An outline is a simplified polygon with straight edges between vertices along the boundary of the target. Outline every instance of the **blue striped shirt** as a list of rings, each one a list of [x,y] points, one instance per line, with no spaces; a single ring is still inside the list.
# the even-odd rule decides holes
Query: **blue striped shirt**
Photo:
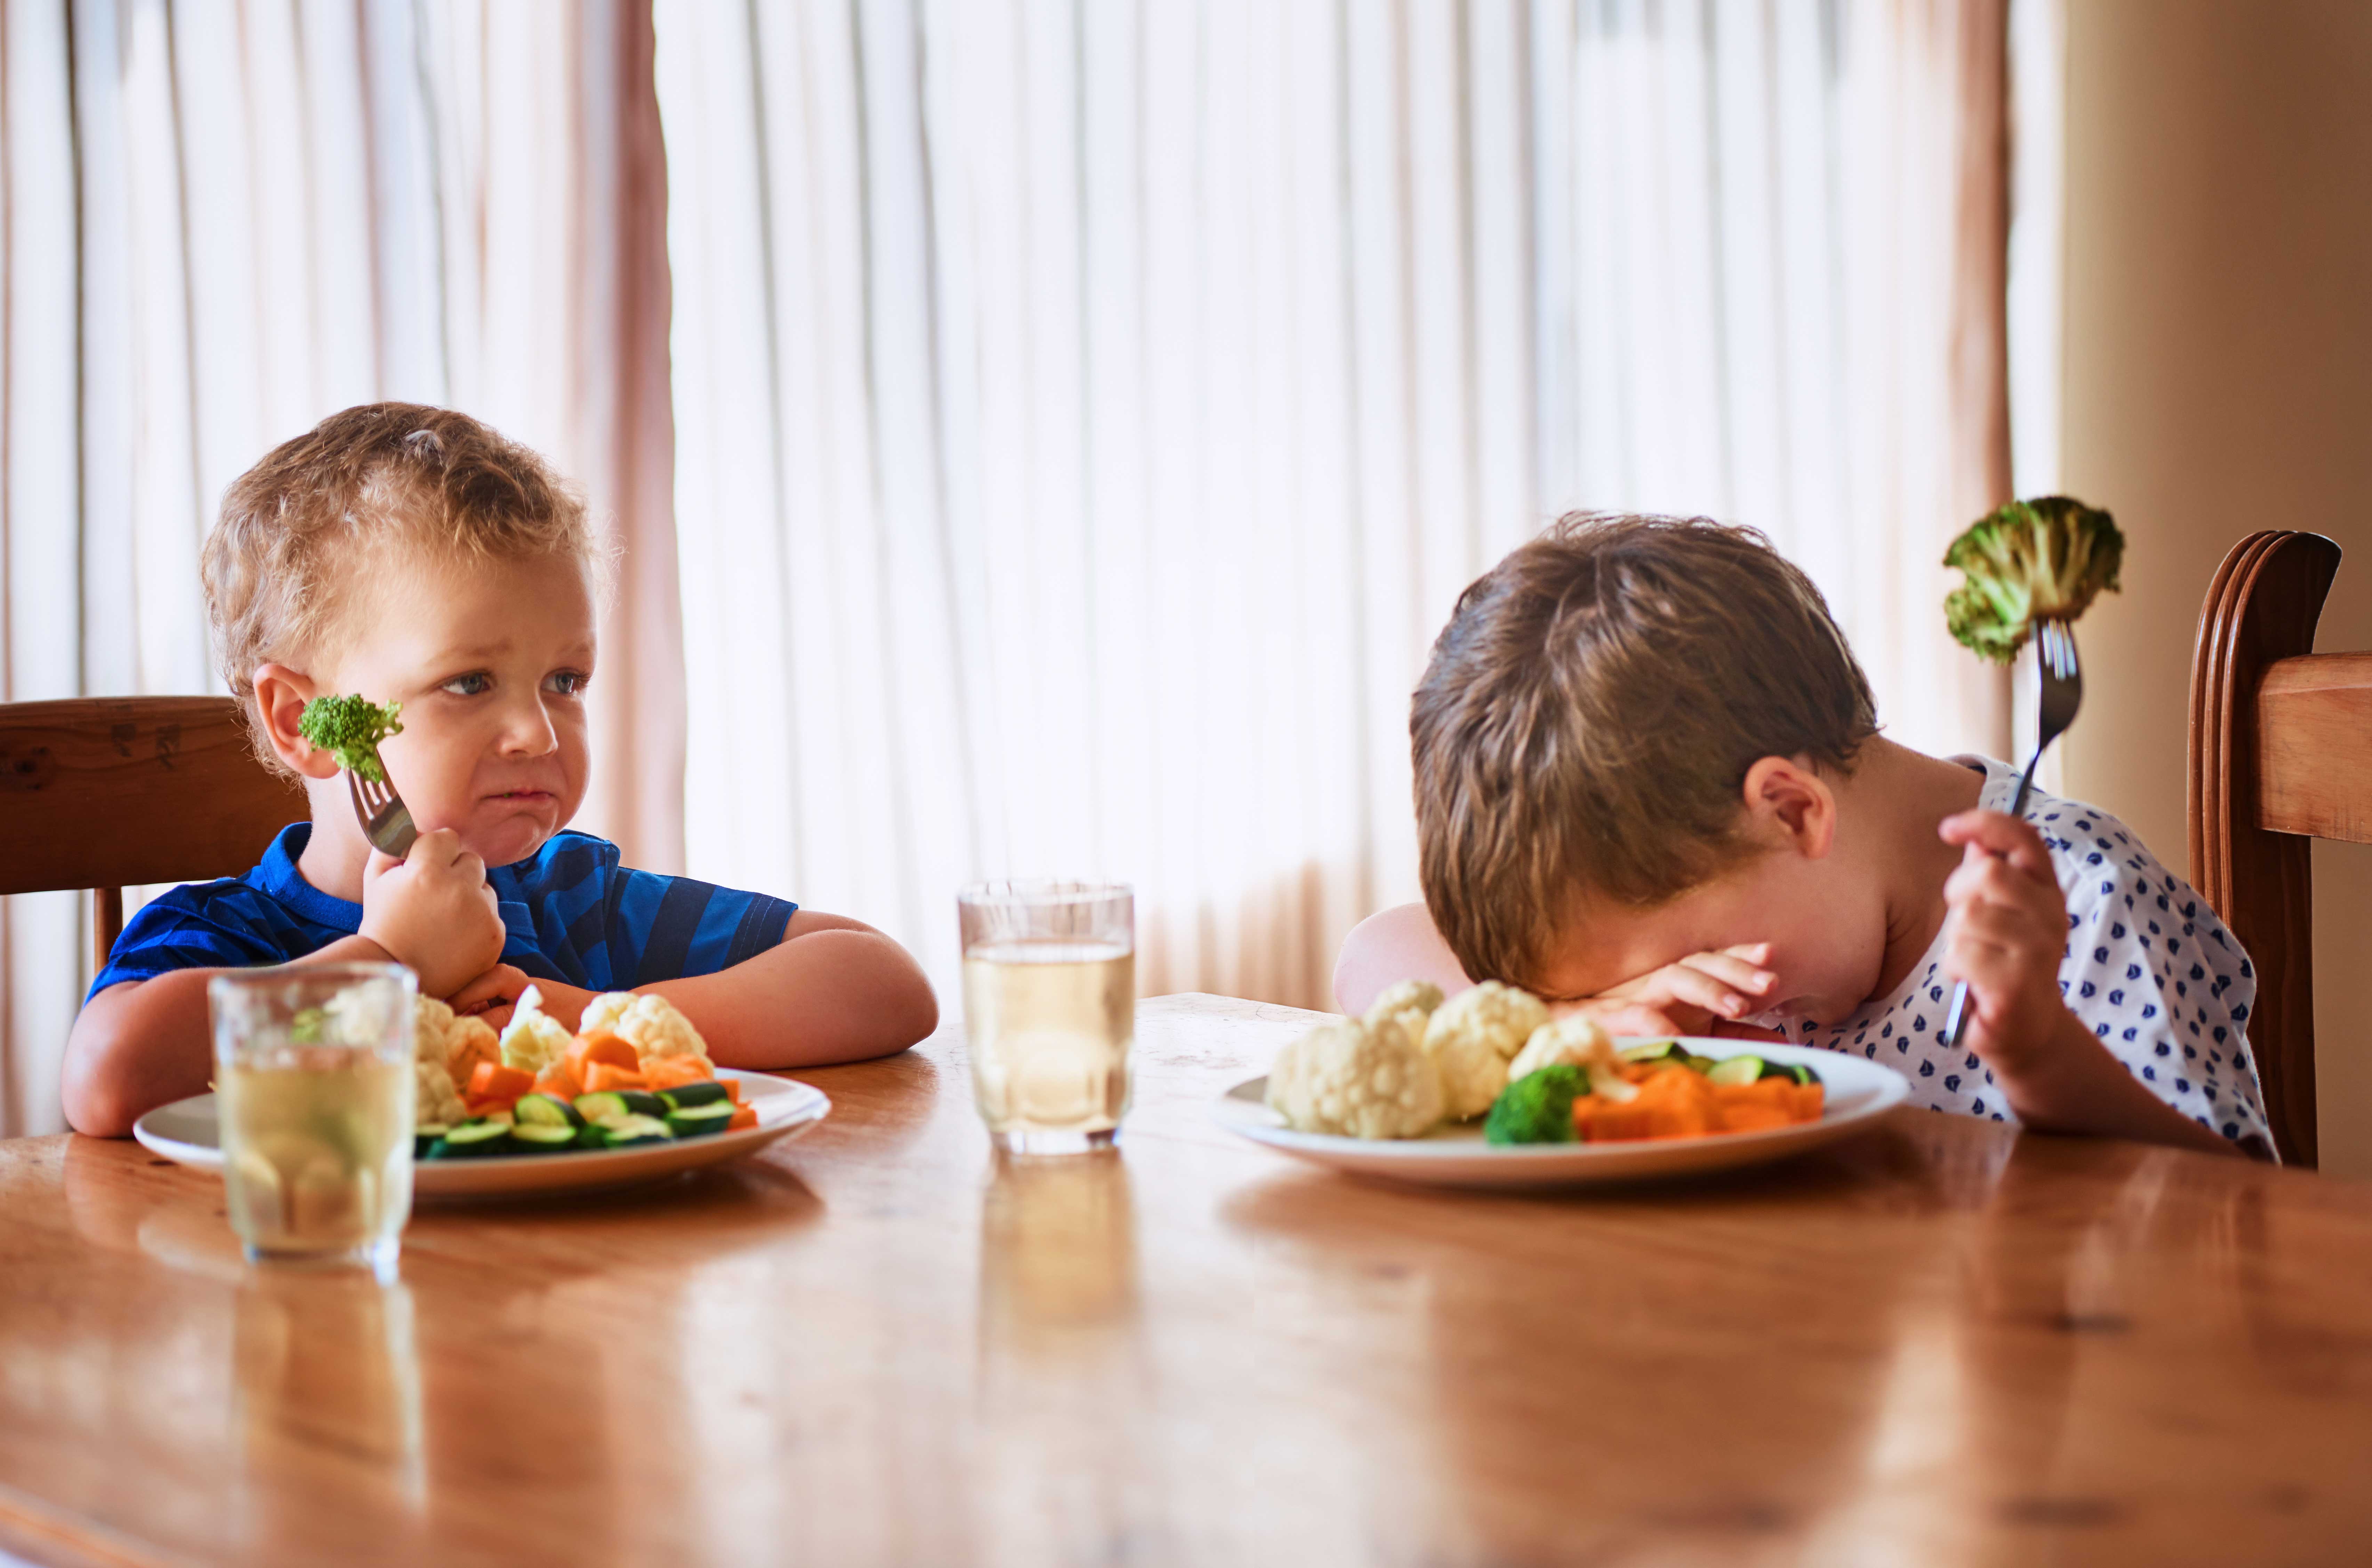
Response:
[[[587,834],[563,830],[528,859],[488,871],[506,935],[502,959],[529,975],[596,991],[616,990],[724,970],[780,943],[796,904],[776,898],[623,867],[615,845]],[[300,821],[281,830],[260,865],[241,877],[176,887],[144,907],[127,924],[89,993],[187,968],[269,966],[298,958],[358,930],[363,907],[314,889],[297,871],[312,824]]]

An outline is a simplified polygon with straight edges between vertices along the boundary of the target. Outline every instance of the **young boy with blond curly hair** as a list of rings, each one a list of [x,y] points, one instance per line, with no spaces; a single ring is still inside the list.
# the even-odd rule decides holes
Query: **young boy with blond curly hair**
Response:
[[[81,1132],[122,1136],[148,1108],[204,1090],[210,1071],[206,980],[223,970],[273,964],[391,959],[415,970],[421,992],[498,1025],[530,980],[545,1011],[571,1028],[595,994],[626,989],[660,993],[694,1022],[719,1064],[771,1069],[868,1058],[905,1049],[936,1027],[936,1000],[919,968],[897,944],[866,925],[770,897],[624,867],[613,844],[565,828],[584,798],[590,755],[584,693],[597,668],[596,603],[605,563],[581,503],[538,456],[460,412],[399,403],[347,409],[271,453],[232,486],[203,554],[203,587],[218,667],[246,711],[260,756],[304,782],[311,819],[288,826],[246,877],[174,889],[145,907],[124,930],[71,1033],[63,1075],[66,1116]],[[307,743],[297,720],[312,697],[352,693],[401,705],[401,730],[379,752],[421,834],[401,863],[365,841],[335,757]]]
[[[1745,1026],[1886,1063],[1910,1080],[1914,1103],[2052,1131],[2130,1137],[2203,1150],[2272,1152],[2245,1025],[2255,993],[2252,967],[2213,911],[2109,813],[2038,793],[2012,818],[2017,771],[1982,757],[1927,757],[1880,735],[1867,682],[1815,587],[1751,531],[1672,517],[1573,517],[1512,553],[1463,593],[1414,696],[1412,726],[1424,903],[1384,912],[1354,930],[1337,963],[1337,1002],[1356,1014],[1390,982],[1418,977],[1454,991],[1483,978],[1520,985],[1626,1033],[1685,1034]],[[1965,979],[1972,995],[1965,1038],[1956,1049],[1942,1034],[1952,985]]]

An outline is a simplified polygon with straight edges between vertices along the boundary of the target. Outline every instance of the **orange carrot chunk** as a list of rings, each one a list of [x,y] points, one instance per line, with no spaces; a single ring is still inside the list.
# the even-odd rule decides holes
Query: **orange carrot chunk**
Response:
[[[537,1076],[534,1086],[538,1091],[552,1094],[570,1102],[586,1091],[582,1079],[574,1067],[564,1059],[552,1064]]]
[[[655,1057],[644,1061],[641,1069],[651,1090],[656,1092],[709,1079],[712,1075],[704,1063],[697,1057]]]
[[[616,1066],[607,1063],[596,1062],[588,1064],[583,1071],[587,1092],[593,1093],[627,1089],[644,1090],[649,1087],[647,1081],[641,1073]]]
[[[754,1107],[741,1106],[735,1112],[727,1123],[727,1132],[737,1132],[755,1128],[759,1123]]]
[[[512,1103],[534,1087],[534,1077],[531,1074],[494,1063],[480,1063],[471,1073],[467,1091],[470,1098],[497,1099]]]

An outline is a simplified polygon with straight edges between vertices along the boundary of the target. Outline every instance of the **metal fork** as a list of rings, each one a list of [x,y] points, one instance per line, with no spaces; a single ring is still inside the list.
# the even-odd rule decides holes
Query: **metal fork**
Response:
[[[366,839],[376,848],[398,861],[405,857],[418,836],[411,813],[394,788],[374,748],[374,760],[379,761],[379,781],[367,781],[351,768],[347,773],[354,807]]]
[[[2021,775],[2009,814],[2020,818],[2030,792],[2033,776],[2043,751],[2070,726],[2081,704],[2083,691],[2081,667],[2070,625],[2062,620],[2047,620],[2037,622],[2035,635],[2039,695],[2038,743]],[[1958,1050],[1967,1023],[1968,985],[1965,981],[1956,983],[1944,1031],[1948,1047]]]

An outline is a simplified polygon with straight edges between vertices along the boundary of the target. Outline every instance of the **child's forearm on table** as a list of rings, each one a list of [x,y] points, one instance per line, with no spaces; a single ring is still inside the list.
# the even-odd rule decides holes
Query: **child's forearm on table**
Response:
[[[232,968],[187,969],[110,987],[90,1001],[75,1021],[62,1065],[61,1099],[69,1124],[80,1133],[108,1137],[128,1136],[136,1119],[157,1106],[205,1092],[213,1073],[207,983],[216,974],[245,972]],[[366,938],[350,935],[295,961],[298,966],[329,962],[389,961],[387,952]]]
[[[937,1025],[937,1002],[920,968],[897,942],[870,929],[839,928],[807,932],[724,971],[636,988],[665,996],[693,1021],[719,1065],[755,1069],[809,1066],[869,1059],[893,1053],[925,1039]]]
[[[2071,1014],[2063,1011],[2051,1049],[2035,1052],[2033,1062],[1999,1084],[2023,1123],[2039,1131],[2122,1137],[2215,1154],[2242,1155],[2240,1147],[2180,1113],[2151,1092]]]

